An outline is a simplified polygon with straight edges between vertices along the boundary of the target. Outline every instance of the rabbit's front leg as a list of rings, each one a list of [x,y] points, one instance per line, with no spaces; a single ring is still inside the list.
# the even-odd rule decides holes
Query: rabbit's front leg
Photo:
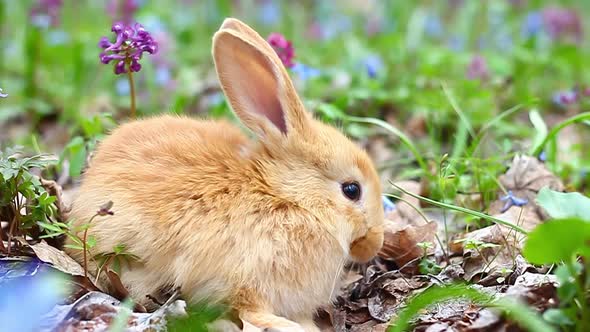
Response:
[[[293,332],[308,332],[301,325],[282,317],[274,315],[270,313],[261,311],[242,311],[239,313],[239,317],[244,323],[244,327],[243,331],[261,331],[270,331]],[[315,332],[316,330],[311,331]]]
[[[304,331],[309,332],[320,332],[320,330],[315,323],[312,318],[305,318],[307,319],[297,320],[297,321]]]

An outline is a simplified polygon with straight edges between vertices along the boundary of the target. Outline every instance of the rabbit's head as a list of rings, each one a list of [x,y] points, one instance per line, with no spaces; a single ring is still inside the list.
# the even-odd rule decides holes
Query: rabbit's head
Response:
[[[243,23],[235,19],[226,19],[213,39],[213,56],[220,83],[230,105],[242,123],[256,134],[259,144],[250,151],[243,151],[260,166],[261,176],[272,190],[272,195],[297,205],[313,216],[312,227],[327,230],[336,240],[345,253],[354,261],[363,262],[372,258],[382,246],[384,214],[382,206],[380,182],[374,166],[367,154],[335,128],[316,120],[307,112],[294,87],[285,68],[273,49],[259,34]]]

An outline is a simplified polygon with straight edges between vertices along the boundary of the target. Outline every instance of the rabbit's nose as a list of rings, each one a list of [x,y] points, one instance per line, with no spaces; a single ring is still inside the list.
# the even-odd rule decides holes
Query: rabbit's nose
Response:
[[[373,258],[378,252],[382,247],[384,238],[383,229],[380,225],[377,227],[371,227],[364,236],[357,239],[352,242],[350,250],[350,254],[352,259],[357,262],[362,263],[366,262]]]

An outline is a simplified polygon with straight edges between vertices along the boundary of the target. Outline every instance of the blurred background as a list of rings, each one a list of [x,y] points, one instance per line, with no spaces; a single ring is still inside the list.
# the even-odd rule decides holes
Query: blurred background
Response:
[[[233,117],[217,84],[211,56],[211,38],[225,17],[237,17],[256,29],[265,38],[277,32],[290,42],[295,53],[289,71],[310,112],[338,126],[370,151],[386,179],[423,178],[428,174],[440,175],[453,184],[445,198],[453,198],[456,192],[477,186],[480,191],[496,192],[496,177],[515,153],[532,152],[531,148],[548,129],[588,108],[590,97],[590,77],[588,32],[590,1],[515,0],[477,1],[446,0],[400,1],[356,0],[334,1],[278,1],[260,0],[222,1],[76,0],[4,0],[0,2],[1,33],[0,86],[8,96],[0,100],[0,148],[18,145],[31,152],[50,152],[60,157],[53,174],[63,186],[79,176],[95,144],[109,129],[129,118],[130,90],[127,75],[115,75],[113,63],[101,64],[99,42],[104,35],[113,43],[116,35],[110,30],[114,22],[141,23],[159,45],[156,54],[143,54],[141,70],[134,74],[138,116],[166,113],[189,114],[193,116]],[[538,155],[573,188],[587,192],[590,153],[588,122],[563,131]],[[443,189],[436,183],[432,195]],[[440,166],[444,155],[449,165]],[[400,128],[402,139],[394,133]],[[474,169],[482,172],[474,178]]]

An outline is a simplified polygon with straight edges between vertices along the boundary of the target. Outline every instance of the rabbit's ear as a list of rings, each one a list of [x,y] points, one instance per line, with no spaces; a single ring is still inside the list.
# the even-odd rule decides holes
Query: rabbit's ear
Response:
[[[213,55],[216,69],[221,86],[233,110],[245,125],[260,136],[265,137],[271,134],[279,134],[288,135],[294,132],[303,133],[307,128],[308,115],[305,110],[281,61],[267,42],[259,35],[246,25],[235,19],[225,20],[220,30],[213,37]]]

